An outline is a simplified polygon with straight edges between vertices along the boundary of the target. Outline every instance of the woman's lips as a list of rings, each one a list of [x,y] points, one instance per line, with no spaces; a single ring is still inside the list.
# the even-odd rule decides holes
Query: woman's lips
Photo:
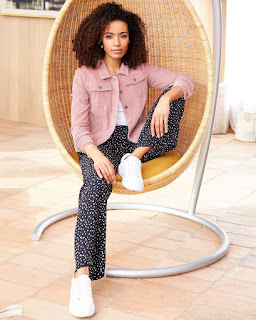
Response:
[[[111,50],[116,53],[119,53],[123,50],[121,49],[117,50]]]

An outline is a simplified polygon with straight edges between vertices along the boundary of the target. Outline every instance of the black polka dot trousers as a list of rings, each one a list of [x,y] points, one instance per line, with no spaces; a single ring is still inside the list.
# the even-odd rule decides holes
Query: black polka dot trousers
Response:
[[[89,276],[91,280],[96,280],[104,277],[105,273],[106,231],[106,223],[107,201],[112,191],[112,184],[108,184],[104,178],[99,178],[94,166],[94,162],[84,152],[78,152],[79,159],[83,177],[83,183],[79,193],[77,220],[75,229],[74,246],[76,267],[75,272],[82,267],[89,266]],[[184,111],[185,101],[183,97],[170,103],[170,112],[168,122],[168,132],[159,138],[156,135],[152,138],[150,124],[154,110],[161,96],[173,87],[171,86],[164,90],[160,95],[149,112],[149,117],[142,130],[137,143],[131,142],[128,138],[128,126],[116,126],[115,130],[108,140],[96,147],[113,163],[116,174],[122,157],[126,153],[132,153],[137,147],[146,146],[153,146],[142,158],[141,163],[146,162],[174,149],[177,143],[179,128],[179,123]]]

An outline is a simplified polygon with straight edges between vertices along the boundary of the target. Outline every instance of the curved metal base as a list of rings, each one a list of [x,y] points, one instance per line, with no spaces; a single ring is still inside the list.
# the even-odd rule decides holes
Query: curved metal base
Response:
[[[39,223],[37,225],[34,229],[32,233],[31,238],[32,240],[37,241],[40,239],[41,235],[46,228],[50,225],[65,218],[72,216],[77,214],[77,208],[73,208],[68,210],[60,212],[49,217],[48,217]]]
[[[204,218],[193,215],[188,215],[188,213],[184,211],[168,207],[150,204],[132,203],[127,203],[109,203],[106,209],[113,210],[125,210],[129,209],[138,210],[145,210],[161,212],[171,214],[197,223],[210,229],[219,237],[221,244],[219,248],[213,253],[205,257],[190,263],[177,266],[153,269],[123,269],[107,268],[106,276],[113,277],[127,277],[131,278],[154,277],[160,277],[181,274],[202,268],[219,260],[228,252],[230,244],[228,236],[224,230],[216,224]],[[73,208],[56,214],[47,218],[38,224],[34,230],[31,237],[32,240],[39,240],[44,229],[55,222],[77,213],[77,208]]]

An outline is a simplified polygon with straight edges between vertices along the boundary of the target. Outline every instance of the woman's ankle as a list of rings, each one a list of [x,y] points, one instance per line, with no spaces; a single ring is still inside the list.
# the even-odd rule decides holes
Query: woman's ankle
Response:
[[[76,278],[81,275],[86,274],[89,276],[89,267],[87,266],[85,267],[79,268],[76,272],[75,271],[74,278]]]
[[[131,155],[136,157],[140,159],[141,160],[144,155],[145,154],[153,147],[149,146],[151,147],[139,147],[134,150],[131,154]]]

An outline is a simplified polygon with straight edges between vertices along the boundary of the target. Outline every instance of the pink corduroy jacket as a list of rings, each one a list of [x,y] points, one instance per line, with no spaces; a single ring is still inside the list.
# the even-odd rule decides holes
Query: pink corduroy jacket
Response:
[[[85,145],[90,142],[99,145],[106,141],[111,135],[115,129],[117,120],[119,99],[121,100],[128,126],[128,139],[136,143],[143,127],[148,117],[146,110],[146,103],[148,87],[155,88],[165,89],[172,85],[181,87],[184,93],[184,99],[189,98],[194,92],[196,85],[195,81],[191,76],[176,72],[147,63],[143,63],[135,69],[130,68],[122,63],[117,74],[113,75],[109,72],[104,60],[99,60],[95,69],[84,66],[79,67],[75,71],[72,88],[71,123],[71,131],[76,152],[82,152]]]

